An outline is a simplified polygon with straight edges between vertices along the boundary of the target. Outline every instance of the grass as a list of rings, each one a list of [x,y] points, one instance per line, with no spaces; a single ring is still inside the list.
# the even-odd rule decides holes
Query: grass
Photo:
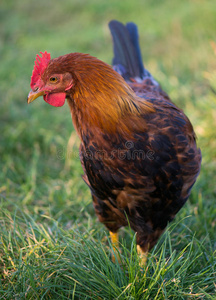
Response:
[[[216,118],[215,114],[216,102],[215,88],[216,68],[216,57],[210,42],[215,41],[216,7],[214,0],[168,1],[117,1],[80,0],[56,2],[52,1],[8,1],[2,0],[0,12],[0,55],[1,59],[0,78],[0,115],[1,134],[0,139],[0,200],[0,299],[215,299],[216,290],[216,241],[215,237],[216,223],[215,191],[216,173]],[[93,208],[89,190],[80,177],[82,172],[78,156],[79,141],[73,128],[69,111],[67,105],[59,109],[49,106],[41,99],[28,106],[26,101],[33,64],[36,53],[46,50],[54,57],[67,53],[77,51],[90,53],[110,64],[112,57],[112,45],[107,23],[114,18],[124,22],[135,21],[139,27],[143,56],[147,67],[160,82],[176,104],[184,110],[193,123],[203,155],[202,171],[189,200],[149,255],[147,266],[141,270],[136,252],[135,234],[128,229],[121,230],[121,264],[112,262],[110,256],[112,249],[105,227],[97,221]]]

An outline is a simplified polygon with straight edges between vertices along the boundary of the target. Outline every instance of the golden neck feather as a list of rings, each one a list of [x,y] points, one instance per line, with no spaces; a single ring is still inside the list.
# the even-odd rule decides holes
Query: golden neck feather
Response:
[[[143,99],[138,98],[134,92],[119,74],[113,70],[110,66],[95,58],[87,56],[88,60],[87,61],[83,60],[76,65],[76,69],[73,71],[76,78],[76,83],[72,94],[68,102],[71,109],[73,121],[78,133],[85,127],[88,129],[92,128],[94,130],[95,127],[100,128],[103,132],[112,133],[116,132],[121,125],[121,130],[126,132],[131,129],[129,125],[130,121],[125,124],[125,119],[132,119],[136,116],[154,111],[153,107]]]

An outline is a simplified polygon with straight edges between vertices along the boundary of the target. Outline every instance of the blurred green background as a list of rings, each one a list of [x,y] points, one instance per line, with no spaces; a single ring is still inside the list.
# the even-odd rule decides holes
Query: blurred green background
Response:
[[[31,105],[27,105],[27,96],[30,89],[30,80],[36,54],[45,50],[51,53],[52,58],[71,52],[82,52],[91,54],[108,63],[112,61],[112,43],[107,23],[114,18],[123,22],[134,21],[139,27],[141,48],[146,68],[151,72],[176,104],[183,109],[193,123],[203,155],[202,172],[187,204],[177,216],[177,221],[189,215],[191,216],[183,221],[196,235],[197,239],[202,240],[208,237],[209,243],[205,244],[206,249],[211,245],[215,252],[216,202],[216,109],[216,56],[211,45],[212,41],[216,42],[216,0],[148,1],[113,1],[94,0],[32,1],[27,0],[9,1],[1,0],[0,9],[0,139],[0,197],[0,219],[8,246],[7,233],[14,225],[14,215],[19,216],[18,225],[22,233],[26,234],[25,220],[27,215],[38,224],[53,226],[53,219],[63,229],[80,228],[104,235],[104,227],[97,222],[93,209],[89,190],[80,178],[82,171],[78,156],[79,141],[73,129],[70,113],[67,105],[58,109],[47,104],[40,98]],[[4,254],[4,262],[0,263],[4,270],[10,270],[9,277],[14,274],[8,254]],[[18,253],[24,241],[14,247]],[[180,233],[177,230],[173,237],[177,240]],[[6,253],[5,248],[0,244],[0,251]],[[8,290],[10,285],[4,283]]]

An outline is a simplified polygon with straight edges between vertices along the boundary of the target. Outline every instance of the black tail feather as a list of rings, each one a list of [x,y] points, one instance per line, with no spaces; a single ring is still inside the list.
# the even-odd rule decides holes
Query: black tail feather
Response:
[[[129,80],[133,78],[137,80],[139,79],[144,80],[142,79],[150,78],[154,84],[158,85],[157,81],[155,81],[151,74],[145,69],[143,64],[142,59],[139,43],[138,29],[136,25],[131,22],[126,24],[126,26],[119,22],[114,20],[109,23],[109,27],[113,38],[113,47],[114,53],[113,64],[113,68],[125,78],[125,80]]]
[[[135,23],[130,22],[126,24],[126,27],[129,33],[131,41],[135,49],[137,61],[138,61],[139,69],[139,76],[142,78],[144,76],[145,72],[144,66],[143,64],[141,52],[139,42],[139,38],[138,29]]]
[[[114,20],[109,23],[109,27],[113,38],[114,56],[113,61],[113,66],[115,66],[120,69],[120,72],[122,72],[122,76],[126,79],[127,79],[140,76],[139,72],[139,68],[138,61],[137,59],[135,50],[131,41],[130,35],[126,27],[121,23],[117,21]]]

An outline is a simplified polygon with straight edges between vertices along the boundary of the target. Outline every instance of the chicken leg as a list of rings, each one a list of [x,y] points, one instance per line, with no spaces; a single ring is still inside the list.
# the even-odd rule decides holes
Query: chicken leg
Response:
[[[140,257],[140,266],[143,267],[145,266],[147,261],[148,251],[144,251],[138,244],[137,246],[137,252]]]
[[[112,253],[112,261],[115,262],[116,262],[116,257],[117,259],[117,261],[120,262],[121,260],[120,261],[119,251],[120,253],[119,249],[119,245],[118,234],[117,232],[114,233],[110,231],[110,235],[111,241],[113,247],[114,253]]]

